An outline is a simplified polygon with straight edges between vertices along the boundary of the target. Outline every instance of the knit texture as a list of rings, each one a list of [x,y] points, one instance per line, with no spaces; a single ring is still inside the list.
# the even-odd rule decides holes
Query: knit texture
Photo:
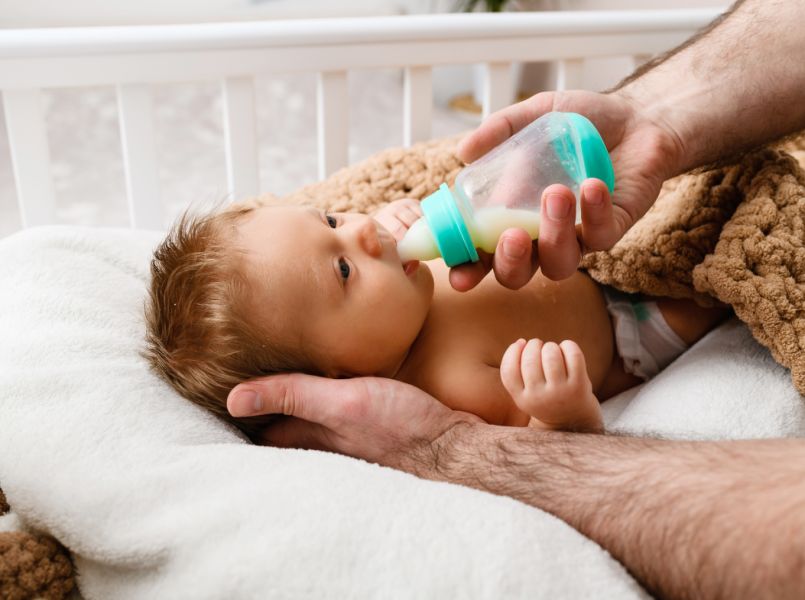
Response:
[[[60,600],[67,597],[75,586],[72,565],[66,551],[56,540],[49,536],[18,531],[0,532],[0,600],[27,600],[35,598],[46,600]]]
[[[0,600],[25,600],[36,598],[44,600],[60,600],[67,597],[75,586],[73,567],[66,549],[51,536],[40,534],[33,534],[23,531],[0,531]],[[9,513],[10,507],[2,490],[0,490],[0,516]]]
[[[306,186],[282,199],[282,203],[309,204],[325,209],[338,212],[360,212],[369,213],[396,199],[413,198],[420,200],[436,190],[442,182],[446,182],[451,185],[463,165],[454,152],[461,135],[434,140],[417,144],[409,148],[393,148],[382,151],[357,164],[338,171],[325,180]],[[271,200],[272,196],[264,196],[263,199]]]
[[[693,271],[693,283],[698,291],[708,293],[731,305],[740,319],[746,323],[757,340],[769,349],[779,363],[790,369],[795,387],[805,395],[805,222],[805,173],[793,158],[785,154],[769,150],[757,155],[760,168],[750,177],[741,178],[738,187],[743,199],[731,219],[725,224],[713,253],[708,255]]]

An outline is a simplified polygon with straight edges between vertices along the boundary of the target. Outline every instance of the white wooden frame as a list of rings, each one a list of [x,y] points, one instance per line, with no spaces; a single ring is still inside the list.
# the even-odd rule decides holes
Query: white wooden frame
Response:
[[[54,222],[54,204],[48,145],[40,98],[42,89],[104,85],[117,86],[128,198],[132,227],[158,227],[162,225],[149,83],[219,80],[223,89],[225,144],[229,193],[234,198],[258,193],[258,164],[253,85],[254,76],[284,72],[314,72],[319,74],[318,99],[319,174],[322,178],[347,164],[347,72],[352,69],[399,67],[405,69],[403,137],[406,145],[429,138],[432,107],[431,68],[438,65],[483,63],[485,68],[484,116],[502,107],[508,99],[504,90],[510,90],[510,64],[515,61],[559,61],[559,88],[578,87],[585,57],[630,56],[638,63],[679,43],[720,13],[712,8],[683,10],[422,15],[413,16],[128,27],[0,30],[0,80],[23,227]]]

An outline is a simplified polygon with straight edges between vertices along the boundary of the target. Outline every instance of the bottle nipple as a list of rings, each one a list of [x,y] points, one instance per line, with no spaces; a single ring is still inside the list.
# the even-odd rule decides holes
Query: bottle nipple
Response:
[[[426,221],[423,216],[413,224],[406,233],[404,237],[397,244],[397,249],[401,262],[404,263],[415,260],[420,260],[424,261],[434,259],[440,257],[440,252]]]

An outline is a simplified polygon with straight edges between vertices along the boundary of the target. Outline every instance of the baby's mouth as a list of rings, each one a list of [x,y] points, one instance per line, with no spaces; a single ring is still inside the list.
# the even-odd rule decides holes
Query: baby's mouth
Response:
[[[414,273],[419,268],[420,261],[416,260],[412,260],[404,263],[402,265],[403,270],[406,275],[410,275]]]

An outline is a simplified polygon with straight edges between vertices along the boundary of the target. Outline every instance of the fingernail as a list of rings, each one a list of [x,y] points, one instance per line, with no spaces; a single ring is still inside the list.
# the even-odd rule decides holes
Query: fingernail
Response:
[[[603,204],[604,199],[604,195],[598,187],[592,187],[584,189],[584,199],[588,205],[598,206]]]
[[[257,392],[250,390],[246,390],[235,394],[232,403],[232,415],[237,417],[253,415],[261,412],[263,408],[263,402],[260,396]]]
[[[522,258],[525,254],[527,249],[521,244],[519,244],[513,240],[508,238],[504,238],[503,243],[503,251],[507,258],[512,259],[518,259]]]
[[[561,220],[568,216],[570,209],[570,204],[564,201],[563,195],[557,194],[549,194],[546,199],[546,208],[548,217],[554,220]]]

